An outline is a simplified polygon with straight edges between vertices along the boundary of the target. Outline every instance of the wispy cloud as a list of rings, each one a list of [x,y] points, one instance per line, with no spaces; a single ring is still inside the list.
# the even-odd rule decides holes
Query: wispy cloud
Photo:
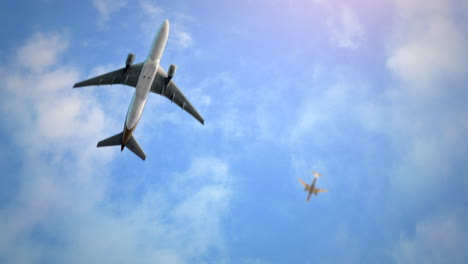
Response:
[[[65,50],[68,45],[67,40],[60,37],[60,35],[56,34],[45,35],[41,33],[37,33],[31,40],[18,50],[16,61],[25,69],[32,70],[36,72],[49,69],[49,67],[56,64],[59,53],[60,54]]]
[[[444,90],[447,88],[432,83],[443,80],[452,79],[467,73],[467,60],[468,56],[467,39],[461,28],[455,22],[450,15],[450,2],[436,0],[426,1],[413,0],[411,1],[397,1],[397,10],[399,19],[396,25],[394,43],[393,48],[387,62],[387,66],[400,78],[405,81],[421,96],[437,94],[436,88]]]
[[[187,48],[191,46],[193,41],[192,38],[192,36],[186,31],[177,30],[175,33],[175,38],[178,45],[183,48]]]
[[[24,130],[18,131],[26,147],[34,149],[47,149],[49,144],[53,145],[60,140],[64,140],[58,147],[76,146],[73,142],[65,141],[76,135],[87,136],[103,128],[103,114],[99,107],[93,107],[93,99],[87,95],[73,94],[71,87],[78,78],[80,73],[74,68],[60,65],[59,61],[60,57],[67,47],[68,40],[62,36],[54,34],[48,35],[38,32],[24,46],[19,49],[16,59],[4,76],[7,92],[16,100],[6,100],[3,109],[19,115],[17,121],[24,124]],[[81,123],[82,133],[73,132],[72,123]],[[35,137],[42,138],[40,142],[26,135],[30,131],[35,131]],[[42,55],[34,56],[28,61],[32,50]],[[34,69],[34,72],[27,72],[26,69]]]
[[[466,62],[468,41],[463,35],[459,24],[449,17],[451,2],[435,0],[434,1],[397,1],[399,19],[394,28],[394,43],[390,50],[387,65],[397,78],[395,88],[385,96],[392,103],[382,114],[388,118],[381,127],[391,132],[403,151],[402,161],[392,177],[392,184],[406,195],[409,201],[423,201],[433,196],[431,192],[435,191],[450,175],[454,175],[453,169],[456,160],[463,159],[467,152],[460,146],[464,140],[464,134],[468,133],[468,124],[463,117],[466,112],[466,104],[459,98],[466,98],[467,94],[458,80],[465,80],[468,66]]]
[[[363,40],[364,35],[364,31],[363,26],[356,15],[350,7],[342,6],[339,11],[339,16],[335,18],[331,17],[327,21],[327,23],[331,32],[331,39],[337,46],[341,48],[345,48],[354,49],[359,47]]]
[[[414,235],[402,234],[399,242],[393,250],[393,257],[396,263],[440,263],[462,263],[466,261],[468,246],[468,233],[461,218],[456,215],[444,215],[432,218],[417,224]]]
[[[2,113],[8,113],[8,117],[4,122],[4,129],[8,130],[17,154],[22,155],[22,168],[14,172],[19,182],[18,190],[11,202],[1,208],[1,233],[5,234],[1,239],[0,255],[8,262],[26,261],[35,262],[47,255],[54,255],[53,251],[44,252],[40,241],[29,239],[29,235],[41,225],[47,225],[61,215],[61,212],[74,208],[78,211],[82,209],[86,202],[102,195],[101,178],[92,180],[92,167],[105,164],[111,156],[108,152],[96,153],[94,144],[88,142],[109,123],[98,103],[88,94],[73,94],[71,87],[80,74],[76,69],[60,66],[60,56],[66,49],[67,39],[62,35],[37,33],[24,46],[19,48],[17,57],[2,77],[6,82],[6,89],[2,94]],[[32,50],[45,52],[47,58],[43,64],[35,60],[30,64],[25,61]],[[77,196],[82,190],[90,195],[85,199]],[[34,72],[26,71],[33,66]]]
[[[122,8],[127,4],[127,0],[93,0],[93,4],[94,6],[98,11],[100,15],[100,20],[98,21],[101,25],[102,24],[106,22],[110,19],[111,15],[116,12]]]
[[[355,49],[359,47],[363,41],[365,36],[364,26],[355,12],[350,6],[343,4],[337,4],[327,1],[314,1],[317,5],[324,9],[326,16],[325,23],[330,33],[330,39],[336,46],[340,48]]]
[[[142,9],[145,13],[153,18],[159,17],[163,14],[164,10],[159,6],[155,4],[150,1],[146,0],[141,0],[139,3]]]
[[[169,11],[163,8],[162,6],[146,0],[142,0],[139,2],[141,8],[143,12],[150,21],[154,21],[149,28],[144,28],[144,31],[148,33],[149,36],[153,37],[158,25],[166,19],[170,19],[170,32],[169,38],[172,39],[179,48],[185,49],[191,46],[194,42],[193,37],[191,33],[188,29],[187,24],[192,24],[196,22],[195,18],[186,14],[178,12]]]

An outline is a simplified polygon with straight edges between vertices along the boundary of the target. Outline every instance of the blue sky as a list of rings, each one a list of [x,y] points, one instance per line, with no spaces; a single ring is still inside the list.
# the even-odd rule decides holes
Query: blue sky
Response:
[[[464,140],[468,131],[467,107],[468,55],[467,1],[420,0],[368,1],[156,1],[96,0],[83,2],[46,0],[5,2],[0,12],[0,76],[3,82],[0,91],[0,169],[0,263],[240,263],[255,264],[282,263],[464,263],[468,257],[467,203],[468,149]],[[144,163],[129,151],[120,152],[118,148],[96,149],[97,142],[121,131],[133,90],[123,86],[70,89],[77,81],[124,66],[128,52],[136,53],[136,63],[145,58],[157,29],[166,18],[170,20],[170,35],[161,64],[166,70],[170,63],[179,66],[174,80],[206,120],[204,126],[161,96],[151,95],[135,135],[148,157]],[[317,185],[330,191],[305,202],[306,194],[297,179],[312,180],[311,169],[324,173]]]

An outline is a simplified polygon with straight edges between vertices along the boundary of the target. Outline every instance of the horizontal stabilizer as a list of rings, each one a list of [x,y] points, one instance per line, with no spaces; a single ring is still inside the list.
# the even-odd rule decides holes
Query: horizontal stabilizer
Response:
[[[120,133],[103,140],[99,142],[98,141],[97,147],[114,146],[123,144],[122,143],[123,132]]]
[[[146,155],[137,142],[133,136],[133,134],[128,141],[126,145],[126,147],[143,160],[145,160],[146,159]]]

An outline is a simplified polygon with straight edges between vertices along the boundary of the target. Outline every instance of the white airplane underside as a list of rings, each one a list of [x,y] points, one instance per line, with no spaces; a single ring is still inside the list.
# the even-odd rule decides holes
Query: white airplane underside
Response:
[[[136,88],[127,113],[123,131],[117,134],[99,142],[96,147],[113,146],[120,145],[122,151],[126,147],[143,160],[146,160],[146,155],[132,135],[140,119],[148,97],[149,91],[164,96],[180,107],[191,115],[201,123],[204,124],[204,119],[197,111],[172,80],[176,70],[176,65],[170,65],[168,74],[160,67],[159,63],[166,44],[169,32],[169,23],[167,19],[162,25],[160,30],[153,42],[149,55],[145,61],[137,64],[133,64],[135,55],[130,53],[127,58],[125,67],[75,84],[73,88],[88,86],[122,84]]]

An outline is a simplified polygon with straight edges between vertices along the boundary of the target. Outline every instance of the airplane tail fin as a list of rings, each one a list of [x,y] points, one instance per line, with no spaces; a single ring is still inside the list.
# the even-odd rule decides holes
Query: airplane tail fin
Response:
[[[123,132],[122,132],[120,133],[98,142],[97,147],[115,146],[123,144],[122,143]],[[143,160],[147,159],[146,158],[146,155],[132,135],[125,146],[131,151]]]

